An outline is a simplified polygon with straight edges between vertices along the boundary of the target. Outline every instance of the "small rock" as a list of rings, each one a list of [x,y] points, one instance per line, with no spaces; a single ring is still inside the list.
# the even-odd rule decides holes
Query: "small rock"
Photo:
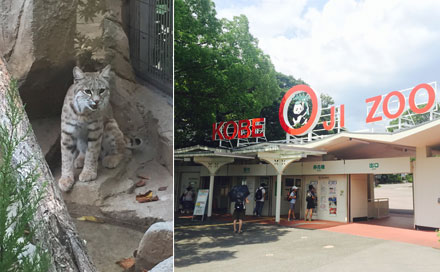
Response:
[[[161,187],[157,190],[161,191],[165,191],[166,190],[168,186],[163,186],[165,187]]]
[[[168,258],[172,256],[173,252],[173,226],[172,222],[160,222],[152,225],[146,232],[139,245],[136,258],[135,271],[138,272],[142,272],[144,269],[149,270]],[[172,260],[171,262],[171,270],[156,270],[159,271],[172,271]]]

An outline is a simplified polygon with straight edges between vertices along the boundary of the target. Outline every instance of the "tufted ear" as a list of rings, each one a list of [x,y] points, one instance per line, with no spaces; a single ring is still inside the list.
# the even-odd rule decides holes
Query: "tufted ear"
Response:
[[[73,74],[74,80],[75,82],[84,78],[85,76],[83,71],[77,66],[76,65],[73,69]]]
[[[101,77],[107,80],[109,80],[110,79],[111,65],[109,64],[103,68],[100,74]]]

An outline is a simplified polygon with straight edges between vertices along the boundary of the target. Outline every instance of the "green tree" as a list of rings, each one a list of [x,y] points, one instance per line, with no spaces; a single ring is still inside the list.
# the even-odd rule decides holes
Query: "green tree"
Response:
[[[198,144],[213,145],[211,134],[212,124],[216,122],[259,117],[262,108],[271,104],[279,95],[280,90],[277,79],[275,70],[269,58],[258,46],[258,41],[249,32],[249,24],[247,18],[243,15],[235,17],[231,20],[217,20],[215,6],[211,0],[175,0],[175,7],[175,147],[182,147]]]
[[[37,190],[36,182],[39,177],[35,169],[26,172],[26,167],[30,164],[33,158],[29,158],[25,161],[15,162],[13,156],[19,146],[28,136],[19,137],[18,130],[25,116],[24,109],[15,103],[19,100],[16,81],[12,81],[6,94],[6,98],[8,109],[6,116],[8,124],[0,123],[0,271],[47,271],[49,266],[49,256],[41,248],[38,242],[34,240],[36,230],[40,226],[33,221],[36,210],[39,202],[42,198],[42,192]]]

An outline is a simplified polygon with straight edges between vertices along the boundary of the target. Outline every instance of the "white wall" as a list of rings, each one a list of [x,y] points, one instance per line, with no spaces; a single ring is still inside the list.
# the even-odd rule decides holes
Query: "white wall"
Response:
[[[350,197],[351,205],[351,211],[350,222],[353,218],[362,217],[368,217],[368,174],[351,174],[351,186],[350,190],[351,198]]]
[[[425,147],[417,147],[416,152],[416,159],[414,173],[414,225],[435,228],[440,228],[440,205],[438,202],[438,198],[440,198],[440,157],[426,157],[427,152]]]

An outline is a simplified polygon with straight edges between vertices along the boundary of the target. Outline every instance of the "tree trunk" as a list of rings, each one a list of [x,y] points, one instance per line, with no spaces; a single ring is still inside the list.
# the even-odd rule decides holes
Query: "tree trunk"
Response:
[[[26,140],[21,143],[14,154],[14,161],[21,161],[25,158],[35,157],[33,165],[27,166],[30,168],[36,168],[39,174],[38,187],[43,188],[44,182],[48,183],[44,189],[44,198],[40,201],[38,209],[35,216],[35,222],[42,223],[36,234],[37,240],[42,243],[42,247],[48,251],[51,258],[51,266],[49,271],[97,271],[86,251],[86,247],[78,235],[76,228],[67,210],[66,206],[42,153],[34,134],[30,133]],[[8,108],[5,98],[6,91],[9,86],[10,76],[7,70],[4,59],[0,57],[0,123],[7,125],[9,122],[5,114]],[[26,128],[31,126],[26,115],[18,130],[21,137],[26,132]],[[23,107],[22,101],[16,101],[17,107]]]

